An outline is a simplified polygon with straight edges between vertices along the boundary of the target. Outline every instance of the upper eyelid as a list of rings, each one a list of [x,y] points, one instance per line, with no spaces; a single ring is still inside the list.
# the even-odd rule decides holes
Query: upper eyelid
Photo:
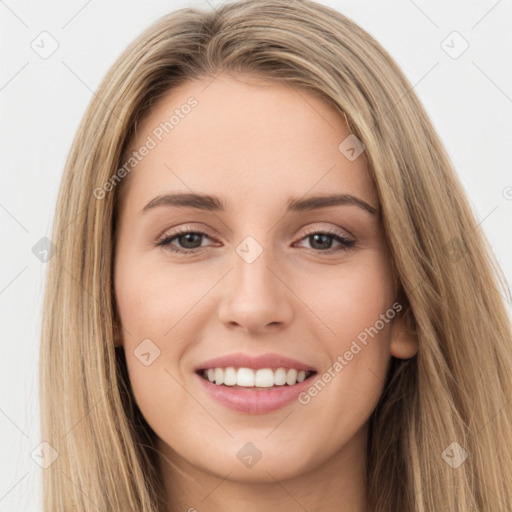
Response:
[[[167,229],[160,235],[156,238],[160,239],[172,234],[179,234],[183,232],[192,232],[204,234],[213,238],[215,238],[215,234],[210,234],[210,229],[202,227],[197,228],[190,224],[185,224]],[[356,238],[348,229],[340,226],[319,227],[315,225],[322,222],[318,221],[309,224],[315,224],[314,228],[309,225],[305,228],[307,234],[318,232],[331,232],[329,233],[344,236],[337,230],[344,232],[350,237]]]
[[[163,240],[167,238],[174,237],[189,233],[197,233],[203,235],[205,235],[210,238],[216,238],[211,235],[208,231],[203,228],[197,229],[187,225],[183,226],[169,229],[164,231],[161,235],[157,237],[157,242]]]

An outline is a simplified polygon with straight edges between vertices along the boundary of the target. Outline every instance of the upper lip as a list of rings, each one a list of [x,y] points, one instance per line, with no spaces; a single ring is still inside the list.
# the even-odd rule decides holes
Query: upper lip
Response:
[[[241,353],[234,353],[215,358],[204,362],[197,366],[196,371],[214,368],[220,368],[233,367],[238,368],[243,367],[255,370],[265,368],[284,368],[311,371],[317,371],[314,367],[310,365],[283,355],[271,353],[262,354],[257,356]]]

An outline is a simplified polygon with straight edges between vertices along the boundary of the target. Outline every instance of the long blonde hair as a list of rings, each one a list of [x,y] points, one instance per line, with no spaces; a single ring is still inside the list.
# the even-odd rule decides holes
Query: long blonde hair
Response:
[[[123,350],[114,350],[113,337],[122,330],[117,317],[112,275],[117,208],[127,177],[100,196],[94,191],[112,179],[122,164],[138,124],[157,99],[173,87],[194,78],[214,76],[220,72],[247,73],[321,95],[344,115],[352,132],[365,144],[370,173],[380,199],[383,224],[410,328],[419,336],[419,354],[410,360],[391,359],[385,391],[370,421],[367,461],[368,497],[371,512],[466,512],[471,511],[496,512],[512,505],[512,335],[501,294],[508,293],[504,280],[473,215],[449,159],[429,119],[407,79],[385,50],[365,31],[337,11],[308,0],[248,0],[224,5],[216,11],[181,9],[161,18],[131,43],[108,72],[92,100],[78,130],[66,164],[59,193],[52,238],[58,250],[49,263],[44,308],[40,365],[41,437],[55,449],[59,457],[43,472],[44,510],[86,512],[98,510],[152,512],[165,510],[154,434],[138,410],[131,391]],[[449,464],[455,455],[462,461],[467,452],[467,459],[459,465]]]

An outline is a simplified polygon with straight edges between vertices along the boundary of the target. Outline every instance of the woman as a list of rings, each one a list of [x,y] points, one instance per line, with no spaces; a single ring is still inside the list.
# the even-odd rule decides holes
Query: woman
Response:
[[[214,13],[185,8],[162,18],[131,44],[106,75],[79,128],[63,176],[52,237],[59,254],[50,261],[41,352],[42,436],[59,454],[43,475],[45,510],[188,511],[337,510],[356,512],[508,510],[512,503],[511,332],[500,292],[500,275],[449,160],[421,104],[396,64],[372,37],[340,13],[310,1],[258,0],[226,4]]]

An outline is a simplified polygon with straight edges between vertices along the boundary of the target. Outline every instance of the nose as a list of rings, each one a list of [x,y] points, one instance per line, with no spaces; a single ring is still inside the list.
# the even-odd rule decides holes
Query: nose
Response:
[[[262,254],[254,261],[249,263],[235,253],[234,258],[234,267],[224,281],[224,292],[218,310],[218,320],[230,329],[236,328],[252,334],[262,334],[270,330],[275,332],[289,325],[293,316],[293,301],[294,295],[286,277],[273,260],[268,257],[268,251],[264,250]]]

